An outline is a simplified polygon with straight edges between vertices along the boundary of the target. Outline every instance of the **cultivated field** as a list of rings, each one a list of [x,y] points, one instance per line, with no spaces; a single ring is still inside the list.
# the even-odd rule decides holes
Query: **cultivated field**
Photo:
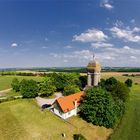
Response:
[[[124,81],[129,78],[133,80],[134,83],[140,83],[140,76],[135,76],[136,77],[128,76],[121,76],[124,74],[129,74],[130,75],[135,74],[139,74],[140,75],[140,72],[132,72],[134,73],[130,72],[129,73],[127,72],[105,72],[101,73],[101,78],[115,77],[116,78],[121,81]]]

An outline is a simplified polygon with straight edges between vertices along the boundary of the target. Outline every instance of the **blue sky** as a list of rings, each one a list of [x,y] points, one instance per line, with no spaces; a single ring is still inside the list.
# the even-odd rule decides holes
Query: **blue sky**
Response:
[[[0,5],[0,68],[25,67],[61,67],[82,66],[86,66],[88,62],[92,57],[93,52],[95,55],[97,60],[104,66],[121,66],[140,67],[140,1],[138,0],[40,0],[29,0],[31,1],[23,0],[0,0]]]

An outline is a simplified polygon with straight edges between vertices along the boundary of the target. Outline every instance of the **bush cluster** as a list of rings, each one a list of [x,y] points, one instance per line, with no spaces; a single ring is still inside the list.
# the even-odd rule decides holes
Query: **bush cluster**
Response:
[[[130,92],[129,88],[124,84],[112,77],[105,80],[102,79],[99,87],[93,87],[86,90],[86,94],[83,98],[81,102],[80,108],[81,112],[80,113],[81,117],[85,119],[86,121],[91,122],[96,125],[108,127],[106,128],[112,128],[116,126],[120,121],[124,113],[125,109],[125,103],[129,96],[129,92]]]
[[[20,83],[19,80],[16,78],[15,77],[12,81],[11,85],[13,89],[15,92],[19,92],[20,90],[20,92],[24,99],[25,98],[33,98],[37,96],[38,94],[39,88],[37,82],[31,79],[32,80],[27,80],[23,79]]]
[[[76,73],[50,73],[52,74],[48,74],[47,77],[45,77],[43,81],[37,83],[36,81],[32,80],[27,80],[23,79],[20,83],[17,78],[14,78],[11,85],[14,91],[19,92],[20,90],[21,95],[25,98],[33,98],[39,95],[42,96],[48,96],[46,97],[53,95],[55,91],[61,91],[63,94],[65,96],[78,92],[86,85],[86,77],[81,77],[80,74]]]
[[[64,96],[72,94],[81,90],[82,88],[82,80],[80,80],[80,74],[78,73],[54,73],[47,75],[52,78],[53,84],[56,88],[56,91],[60,92],[58,91],[61,91],[62,92]]]
[[[86,138],[81,134],[74,134],[73,137],[74,140],[86,140]]]

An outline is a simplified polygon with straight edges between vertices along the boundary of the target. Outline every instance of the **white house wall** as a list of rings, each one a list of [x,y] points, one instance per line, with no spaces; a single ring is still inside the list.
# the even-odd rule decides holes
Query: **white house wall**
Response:
[[[60,111],[58,108],[54,108],[54,110],[53,110],[55,114],[64,119],[66,119],[72,116],[77,114],[77,109],[74,109],[70,111],[65,113]]]

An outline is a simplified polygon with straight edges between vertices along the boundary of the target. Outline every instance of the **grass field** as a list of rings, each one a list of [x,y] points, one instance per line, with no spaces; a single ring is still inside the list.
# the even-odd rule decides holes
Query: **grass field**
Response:
[[[111,76],[112,76],[118,79],[119,80],[124,82],[125,80],[129,78],[133,80],[133,83],[138,83],[138,85],[133,84],[133,87],[131,89],[130,98],[126,105],[126,111],[124,116],[119,126],[115,129],[113,134],[110,136],[110,140],[139,140],[140,138],[140,78],[139,76],[133,77],[128,77],[122,76],[119,74],[114,75],[108,74],[104,73],[106,74],[102,74],[102,78],[107,78]]]
[[[51,113],[47,111],[42,112],[36,104],[34,100],[20,100],[22,99],[3,103],[0,104],[0,140],[56,140],[61,140],[63,139],[61,135],[62,133],[66,133],[67,138],[65,139],[68,140],[72,140],[72,135],[76,133],[82,133],[87,139],[88,140],[103,140],[107,139],[107,136],[113,131],[110,129],[106,129],[103,127],[98,127],[87,123],[81,119],[77,117],[73,117],[68,120],[69,123],[65,122]],[[133,83],[138,83],[138,85],[134,84],[132,88],[131,89],[130,99],[127,103],[126,113],[125,114],[119,126],[115,129],[113,133],[110,137],[110,140],[139,140],[140,138],[140,77],[126,77],[122,76],[119,74],[114,75],[106,73],[102,75],[102,78],[105,78],[113,76],[117,78],[117,79],[121,81],[125,81],[126,79],[131,78],[133,81]],[[3,81],[8,81],[8,77],[12,82],[13,76],[3,76],[7,78],[6,80],[0,78],[0,82]],[[40,77],[33,77],[36,80],[41,80]],[[9,94],[13,95],[12,90]],[[21,79],[25,77],[17,77]],[[32,77],[26,77],[31,79]]]
[[[11,83],[14,77],[18,78],[19,80],[26,79],[33,79],[37,81],[38,81],[42,79],[42,77],[32,76],[0,76],[0,90],[4,90],[7,89],[11,87]]]
[[[47,110],[42,112],[40,108],[36,105],[35,101],[33,100],[21,99],[23,100],[18,100],[2,103],[0,105],[0,140],[62,140],[62,133],[66,133],[66,140],[72,140],[73,134],[80,133],[82,133],[87,139],[88,140],[105,140],[112,130],[111,129],[107,129],[103,127],[97,127],[87,123],[81,119],[77,117],[73,117],[68,120],[68,122],[66,122],[56,116]]]
[[[130,97],[130,99],[127,104],[126,112],[121,122],[121,123],[111,136],[110,140],[139,140],[140,138],[140,85],[134,85],[131,92]]]

